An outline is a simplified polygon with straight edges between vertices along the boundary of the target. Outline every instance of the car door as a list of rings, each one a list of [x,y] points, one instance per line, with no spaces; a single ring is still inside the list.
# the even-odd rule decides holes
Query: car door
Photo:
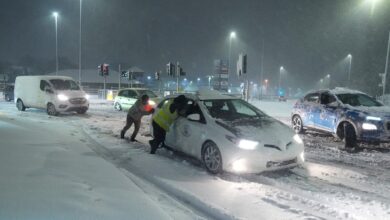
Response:
[[[199,157],[199,153],[205,136],[205,132],[207,132],[207,126],[204,115],[200,108],[198,104],[194,105],[190,103],[185,115],[186,117],[180,117],[177,119],[175,124],[176,138],[177,144],[175,148],[187,154],[195,157]],[[200,120],[195,121],[188,118],[187,117],[192,114],[200,114]],[[190,102],[194,102],[191,99]]]
[[[303,123],[306,127],[307,126],[315,127],[315,118],[319,116],[320,109],[319,108],[319,93],[310,93],[304,97],[303,109],[303,113],[300,115],[303,121]]]
[[[321,129],[329,131],[333,131],[335,126],[336,126],[337,114],[337,101],[335,97],[331,94],[329,92],[325,92],[321,94],[320,99],[320,112],[318,117],[316,117],[316,125]]]
[[[134,105],[134,104],[137,100],[138,98],[138,94],[133,90],[128,90],[128,95],[126,101],[127,106],[128,104],[128,108],[129,108]]]

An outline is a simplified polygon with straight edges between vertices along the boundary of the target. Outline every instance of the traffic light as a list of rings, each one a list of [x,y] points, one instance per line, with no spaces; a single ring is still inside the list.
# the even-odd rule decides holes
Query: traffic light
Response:
[[[175,76],[175,65],[173,63],[169,62],[166,66],[166,71],[169,76]]]
[[[247,73],[247,55],[245,55],[247,54],[243,55],[242,64],[242,73],[245,73],[243,74]]]
[[[127,71],[122,71],[121,73],[121,77],[124,78],[128,78],[129,74],[129,72]]]
[[[103,71],[102,69],[103,76],[108,76],[109,74],[109,64],[103,64]]]

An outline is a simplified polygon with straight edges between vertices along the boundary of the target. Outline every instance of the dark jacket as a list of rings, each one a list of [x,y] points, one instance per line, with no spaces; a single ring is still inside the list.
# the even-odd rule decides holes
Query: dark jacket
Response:
[[[144,105],[142,103],[140,99],[138,99],[130,109],[129,108],[128,115],[135,120],[141,120],[141,118],[145,115],[153,114],[151,113],[154,111],[147,109],[148,104]]]

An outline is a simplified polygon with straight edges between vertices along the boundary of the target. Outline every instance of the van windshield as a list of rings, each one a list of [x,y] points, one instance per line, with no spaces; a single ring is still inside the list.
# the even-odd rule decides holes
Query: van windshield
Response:
[[[55,79],[51,79],[50,82],[56,90],[80,90],[80,88],[75,81],[71,80]]]

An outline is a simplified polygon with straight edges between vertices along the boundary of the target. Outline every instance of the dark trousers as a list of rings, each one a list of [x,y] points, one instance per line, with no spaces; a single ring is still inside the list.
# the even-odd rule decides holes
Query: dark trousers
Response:
[[[121,134],[121,138],[124,138],[124,136],[126,132],[131,126],[134,122],[134,129],[133,133],[131,137],[131,140],[134,140],[137,135],[140,128],[141,120],[135,120],[129,115],[127,115],[126,124],[124,128],[122,129]]]
[[[153,129],[153,133],[154,139],[149,142],[151,146],[151,154],[154,154],[159,146],[165,141],[166,133],[166,131],[162,128],[154,121],[152,123]]]

